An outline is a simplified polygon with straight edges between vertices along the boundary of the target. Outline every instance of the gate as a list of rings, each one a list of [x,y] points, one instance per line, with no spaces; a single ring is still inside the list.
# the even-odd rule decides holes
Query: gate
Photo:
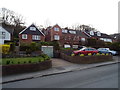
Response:
[[[42,46],[41,49],[42,50],[45,55],[46,53],[49,57],[53,57],[53,46]]]

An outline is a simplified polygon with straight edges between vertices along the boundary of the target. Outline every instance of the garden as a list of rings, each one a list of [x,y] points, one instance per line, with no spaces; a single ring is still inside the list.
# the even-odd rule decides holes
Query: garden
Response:
[[[5,55],[7,56],[0,59],[0,64],[2,67],[2,75],[7,75],[21,73],[31,72],[35,71],[39,71],[47,69],[52,67],[52,63],[49,56],[45,54],[41,53],[38,55],[33,57],[29,56],[21,56],[23,57],[18,56],[6,57],[10,55],[10,45],[1,45],[0,48],[1,48],[1,52],[0,53],[4,55]]]

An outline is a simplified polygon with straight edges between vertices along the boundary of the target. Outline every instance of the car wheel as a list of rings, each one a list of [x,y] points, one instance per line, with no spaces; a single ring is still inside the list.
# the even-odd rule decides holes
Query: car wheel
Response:
[[[112,53],[109,53],[109,55],[112,55]]]
[[[78,56],[82,55],[80,54],[82,53],[78,53]]]

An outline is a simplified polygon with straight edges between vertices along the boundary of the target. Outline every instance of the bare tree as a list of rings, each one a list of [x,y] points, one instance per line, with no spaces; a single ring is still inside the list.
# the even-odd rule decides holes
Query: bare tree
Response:
[[[3,23],[10,25],[14,25],[14,26],[18,25],[23,24],[25,23],[22,15],[18,14],[11,10],[5,8],[1,8],[1,13],[0,13],[2,17],[3,21]]]

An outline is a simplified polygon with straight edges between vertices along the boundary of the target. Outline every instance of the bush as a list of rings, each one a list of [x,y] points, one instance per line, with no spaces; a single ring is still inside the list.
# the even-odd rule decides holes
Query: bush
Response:
[[[40,56],[44,58],[44,60],[49,60],[51,58],[46,54],[41,54]]]
[[[84,54],[80,54],[80,56],[86,56]]]
[[[75,54],[71,54],[71,56],[75,56]]]
[[[40,57],[33,57],[19,58],[6,58],[0,59],[0,64],[4,65],[8,65],[19,64],[23,64],[36,63],[45,61],[49,59],[49,57],[48,56],[44,56],[44,58],[39,56]]]
[[[3,44],[5,45],[0,45],[0,53],[7,54],[8,54],[10,49],[10,45],[7,45]]]
[[[88,56],[91,56],[93,54],[89,53],[88,52]]]
[[[103,52],[101,55],[105,55]]]
[[[100,53],[95,54],[98,56],[100,56]]]

